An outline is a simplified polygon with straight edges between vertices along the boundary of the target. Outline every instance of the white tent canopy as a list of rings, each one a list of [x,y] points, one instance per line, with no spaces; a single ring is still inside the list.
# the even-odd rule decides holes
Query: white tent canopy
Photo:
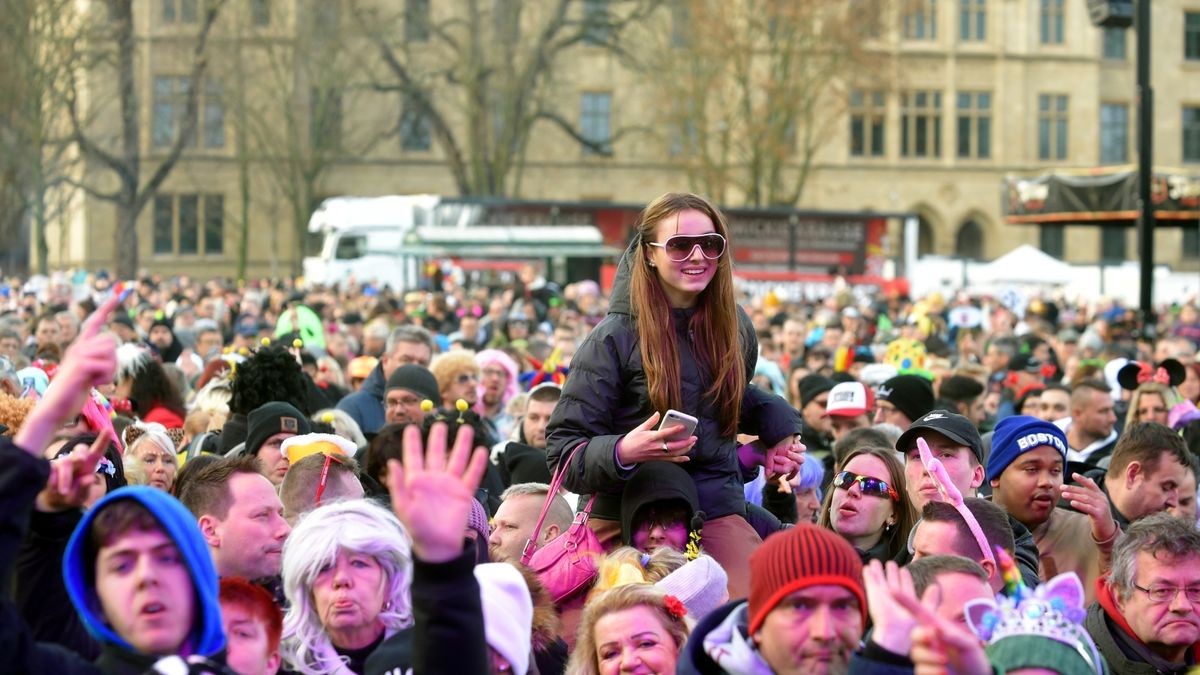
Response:
[[[987,264],[971,271],[970,278],[973,283],[1005,283],[1029,285],[1060,285],[1070,283],[1074,276],[1070,265],[1055,258],[1028,244],[1024,244]]]

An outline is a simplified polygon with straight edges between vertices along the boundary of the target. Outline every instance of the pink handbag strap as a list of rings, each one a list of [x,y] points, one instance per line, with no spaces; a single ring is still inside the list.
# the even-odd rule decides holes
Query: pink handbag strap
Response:
[[[557,497],[566,473],[570,468],[573,459],[586,445],[588,441],[584,440],[577,444],[564,461],[560,463],[552,479],[549,491],[540,512],[539,517],[530,537],[523,548],[521,562],[527,565],[536,549],[535,542],[539,539],[541,530],[555,497]],[[593,493],[584,509],[575,517],[575,524],[585,523],[597,496]]]

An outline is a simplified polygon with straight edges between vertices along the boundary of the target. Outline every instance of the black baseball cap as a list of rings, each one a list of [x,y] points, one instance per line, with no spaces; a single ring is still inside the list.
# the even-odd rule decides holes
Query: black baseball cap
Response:
[[[980,464],[984,463],[982,438],[974,424],[964,416],[941,409],[931,411],[914,422],[898,439],[896,445],[897,450],[906,454],[913,448],[920,433],[925,430],[935,431],[970,450]]]

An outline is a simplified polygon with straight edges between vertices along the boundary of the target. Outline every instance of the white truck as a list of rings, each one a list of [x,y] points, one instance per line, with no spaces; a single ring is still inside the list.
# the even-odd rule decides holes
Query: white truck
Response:
[[[607,244],[599,229],[581,214],[561,214],[557,208],[523,202],[447,198],[436,195],[402,195],[374,197],[338,197],[325,200],[310,217],[309,234],[322,238],[320,254],[303,260],[305,282],[338,287],[350,281],[401,290],[419,287],[423,266],[432,260],[463,270],[511,271],[528,262],[541,263],[549,278],[565,282],[599,267],[600,261],[620,256],[621,247]]]

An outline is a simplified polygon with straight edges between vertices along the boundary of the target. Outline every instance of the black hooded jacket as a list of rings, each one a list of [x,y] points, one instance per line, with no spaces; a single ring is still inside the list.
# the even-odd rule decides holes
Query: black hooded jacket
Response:
[[[621,517],[622,539],[625,544],[631,544],[634,518],[643,507],[658,502],[681,502],[687,505],[685,524],[692,530],[692,520],[699,510],[699,499],[696,488],[685,470],[677,464],[664,462],[646,462],[637,468],[628,482],[624,491],[621,504]]]
[[[653,415],[639,344],[637,321],[630,299],[631,263],[640,253],[640,239],[636,236],[619,264],[608,315],[589,334],[573,358],[571,371],[547,430],[547,464],[553,472],[562,457],[586,440],[586,448],[577,454],[563,481],[566,488],[580,494],[598,493],[592,516],[616,521],[620,516],[621,492],[634,470],[624,470],[616,464],[616,445],[624,435]],[[739,464],[736,439],[722,436],[717,418],[717,403],[705,395],[713,379],[694,354],[687,324],[693,310],[673,309],[669,316],[649,318],[658,321],[670,321],[677,338],[681,371],[682,411],[700,419],[694,434],[699,439],[682,466],[693,479],[699,496],[699,506],[709,519],[745,513],[744,484],[757,474]],[[740,432],[759,436],[769,447],[802,430],[800,414],[782,398],[747,384],[740,411]],[[757,359],[757,338],[748,316],[739,306],[740,345],[730,345],[729,358],[743,358],[748,382]]]

